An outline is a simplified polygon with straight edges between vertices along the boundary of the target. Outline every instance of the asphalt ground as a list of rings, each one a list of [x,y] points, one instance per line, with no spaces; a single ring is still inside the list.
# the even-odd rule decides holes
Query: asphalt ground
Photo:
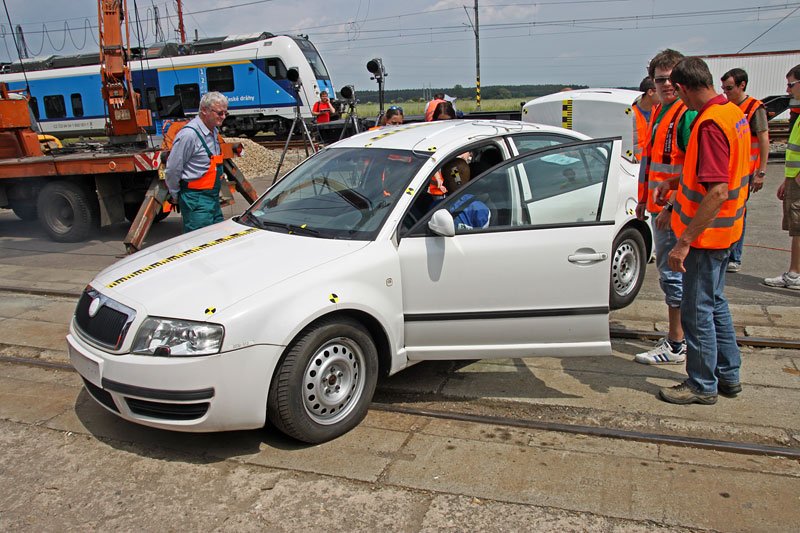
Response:
[[[206,495],[181,496],[194,509],[212,502],[220,509],[241,495],[257,502],[234,517],[225,527],[218,515],[204,510],[192,524],[220,529],[253,528],[252,520],[263,519],[268,523],[305,516],[305,524],[323,526],[322,517],[340,517],[336,530],[394,523],[388,529],[418,530],[483,528],[487,530],[560,529],[649,530],[658,526],[732,531],[789,530],[799,521],[800,475],[796,460],[774,457],[768,459],[548,431],[514,430],[501,425],[436,422],[434,418],[373,411],[352,434],[320,447],[301,447],[268,430],[197,437],[141,428],[108,414],[87,397],[75,373],[9,364],[9,359],[61,365],[67,361],[64,337],[79,293],[97,272],[123,255],[124,226],[105,228],[87,243],[61,244],[49,241],[36,223],[24,223],[7,211],[0,214],[0,358],[0,425],[3,433],[0,470],[16,489],[0,491],[0,529],[58,530],[61,521],[41,498],[50,493],[69,527],[179,527],[169,505],[135,505],[147,518],[113,519],[122,494],[141,494],[127,475],[114,487],[88,475],[108,479],[124,468],[146,468],[140,478],[151,482],[158,471],[183,486],[179,478],[187,469],[229,494],[224,498]],[[678,382],[684,375],[683,366],[651,367],[632,363],[633,354],[650,346],[650,341],[615,339],[613,357],[550,358],[422,363],[380,382],[377,400],[392,405],[654,433],[769,445],[800,450],[800,353],[796,350],[745,347],[742,380],[746,390],[736,399],[721,398],[715,406],[672,406],[655,398],[658,387]],[[752,196],[742,272],[728,275],[728,294],[739,336],[797,341],[799,291],[766,288],[760,278],[781,273],[788,264],[788,237],[780,229],[780,206],[775,194],[782,168],[771,166],[766,189]],[[665,312],[653,265],[649,265],[645,284],[634,305],[611,314],[613,328],[656,333],[665,329]],[[145,246],[176,235],[181,231],[180,217],[172,216],[154,227]],[[422,513],[413,524],[396,512],[385,512],[375,502],[391,500]],[[69,481],[112,492],[97,500],[64,492]],[[333,509],[342,490],[363,504],[364,516]],[[298,503],[292,510],[265,495],[273,487]],[[41,466],[66,462],[53,482]],[[243,480],[264,485],[260,493],[244,495]],[[101,505],[104,519],[92,522],[89,510]],[[242,211],[244,202],[225,209],[226,218]],[[15,466],[17,454],[29,456],[21,470]],[[453,522],[451,512],[475,522]],[[36,479],[48,479],[44,489],[35,487]],[[663,490],[675,498],[653,497]],[[689,493],[694,505],[682,505]],[[222,471],[222,481],[211,481]]]

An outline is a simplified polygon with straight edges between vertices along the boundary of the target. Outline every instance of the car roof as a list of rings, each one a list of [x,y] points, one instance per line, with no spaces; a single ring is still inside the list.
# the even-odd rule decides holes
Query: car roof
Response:
[[[399,126],[390,126],[357,134],[332,145],[336,147],[359,147],[409,150],[430,153],[455,145],[463,145],[485,138],[506,134],[539,132],[563,134],[575,138],[586,138],[582,134],[562,128],[539,124],[505,120],[449,120],[443,121],[404,124]]]
[[[636,99],[642,95],[642,92],[625,89],[601,88],[586,88],[559,92],[539,97],[527,103],[525,107],[537,104],[556,101],[562,101],[566,99],[617,103],[630,106]]]

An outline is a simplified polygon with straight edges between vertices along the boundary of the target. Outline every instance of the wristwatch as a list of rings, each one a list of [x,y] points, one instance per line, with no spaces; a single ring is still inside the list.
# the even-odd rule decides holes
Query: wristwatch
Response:
[[[766,171],[761,170],[757,172],[757,176],[762,177],[764,177],[766,175]]]

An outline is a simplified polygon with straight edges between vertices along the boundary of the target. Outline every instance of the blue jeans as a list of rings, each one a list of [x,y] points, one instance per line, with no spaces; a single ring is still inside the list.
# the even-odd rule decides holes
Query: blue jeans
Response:
[[[690,384],[694,389],[707,394],[717,394],[718,378],[730,383],[739,383],[740,379],[741,354],[736,343],[736,337],[727,300],[724,295],[725,274],[728,261],[729,249],[711,250],[691,248],[684,262],[686,271],[683,277],[683,299],[681,307],[681,320],[687,343],[687,353],[686,368]]]
[[[668,306],[672,308],[680,308],[682,299],[683,273],[672,271],[668,265],[668,254],[677,242],[676,236],[672,229],[660,230],[653,225],[654,237],[654,242],[656,257],[656,263],[659,274],[659,283],[661,288],[665,295],[665,301]]]
[[[743,243],[745,235],[747,210],[745,210],[743,217],[743,221],[742,234],[739,240],[732,245],[730,249],[729,262],[742,263]]]

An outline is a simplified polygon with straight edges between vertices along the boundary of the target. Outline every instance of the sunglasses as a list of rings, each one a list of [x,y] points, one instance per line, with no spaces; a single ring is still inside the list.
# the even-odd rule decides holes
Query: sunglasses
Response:
[[[220,111],[212,110],[212,112],[219,116],[224,116],[228,115],[228,111]]]
[[[654,83],[659,84],[663,84],[670,80],[670,78],[668,77],[657,77],[653,79]]]
[[[800,80],[797,80],[793,82],[787,82],[787,88],[791,89],[793,86],[799,82],[800,82]]]
[[[721,88],[725,91],[731,91],[736,87],[733,85],[722,85]]]
[[[390,110],[397,110],[400,114],[404,114],[403,109],[402,107],[398,106],[391,106],[387,109]]]

